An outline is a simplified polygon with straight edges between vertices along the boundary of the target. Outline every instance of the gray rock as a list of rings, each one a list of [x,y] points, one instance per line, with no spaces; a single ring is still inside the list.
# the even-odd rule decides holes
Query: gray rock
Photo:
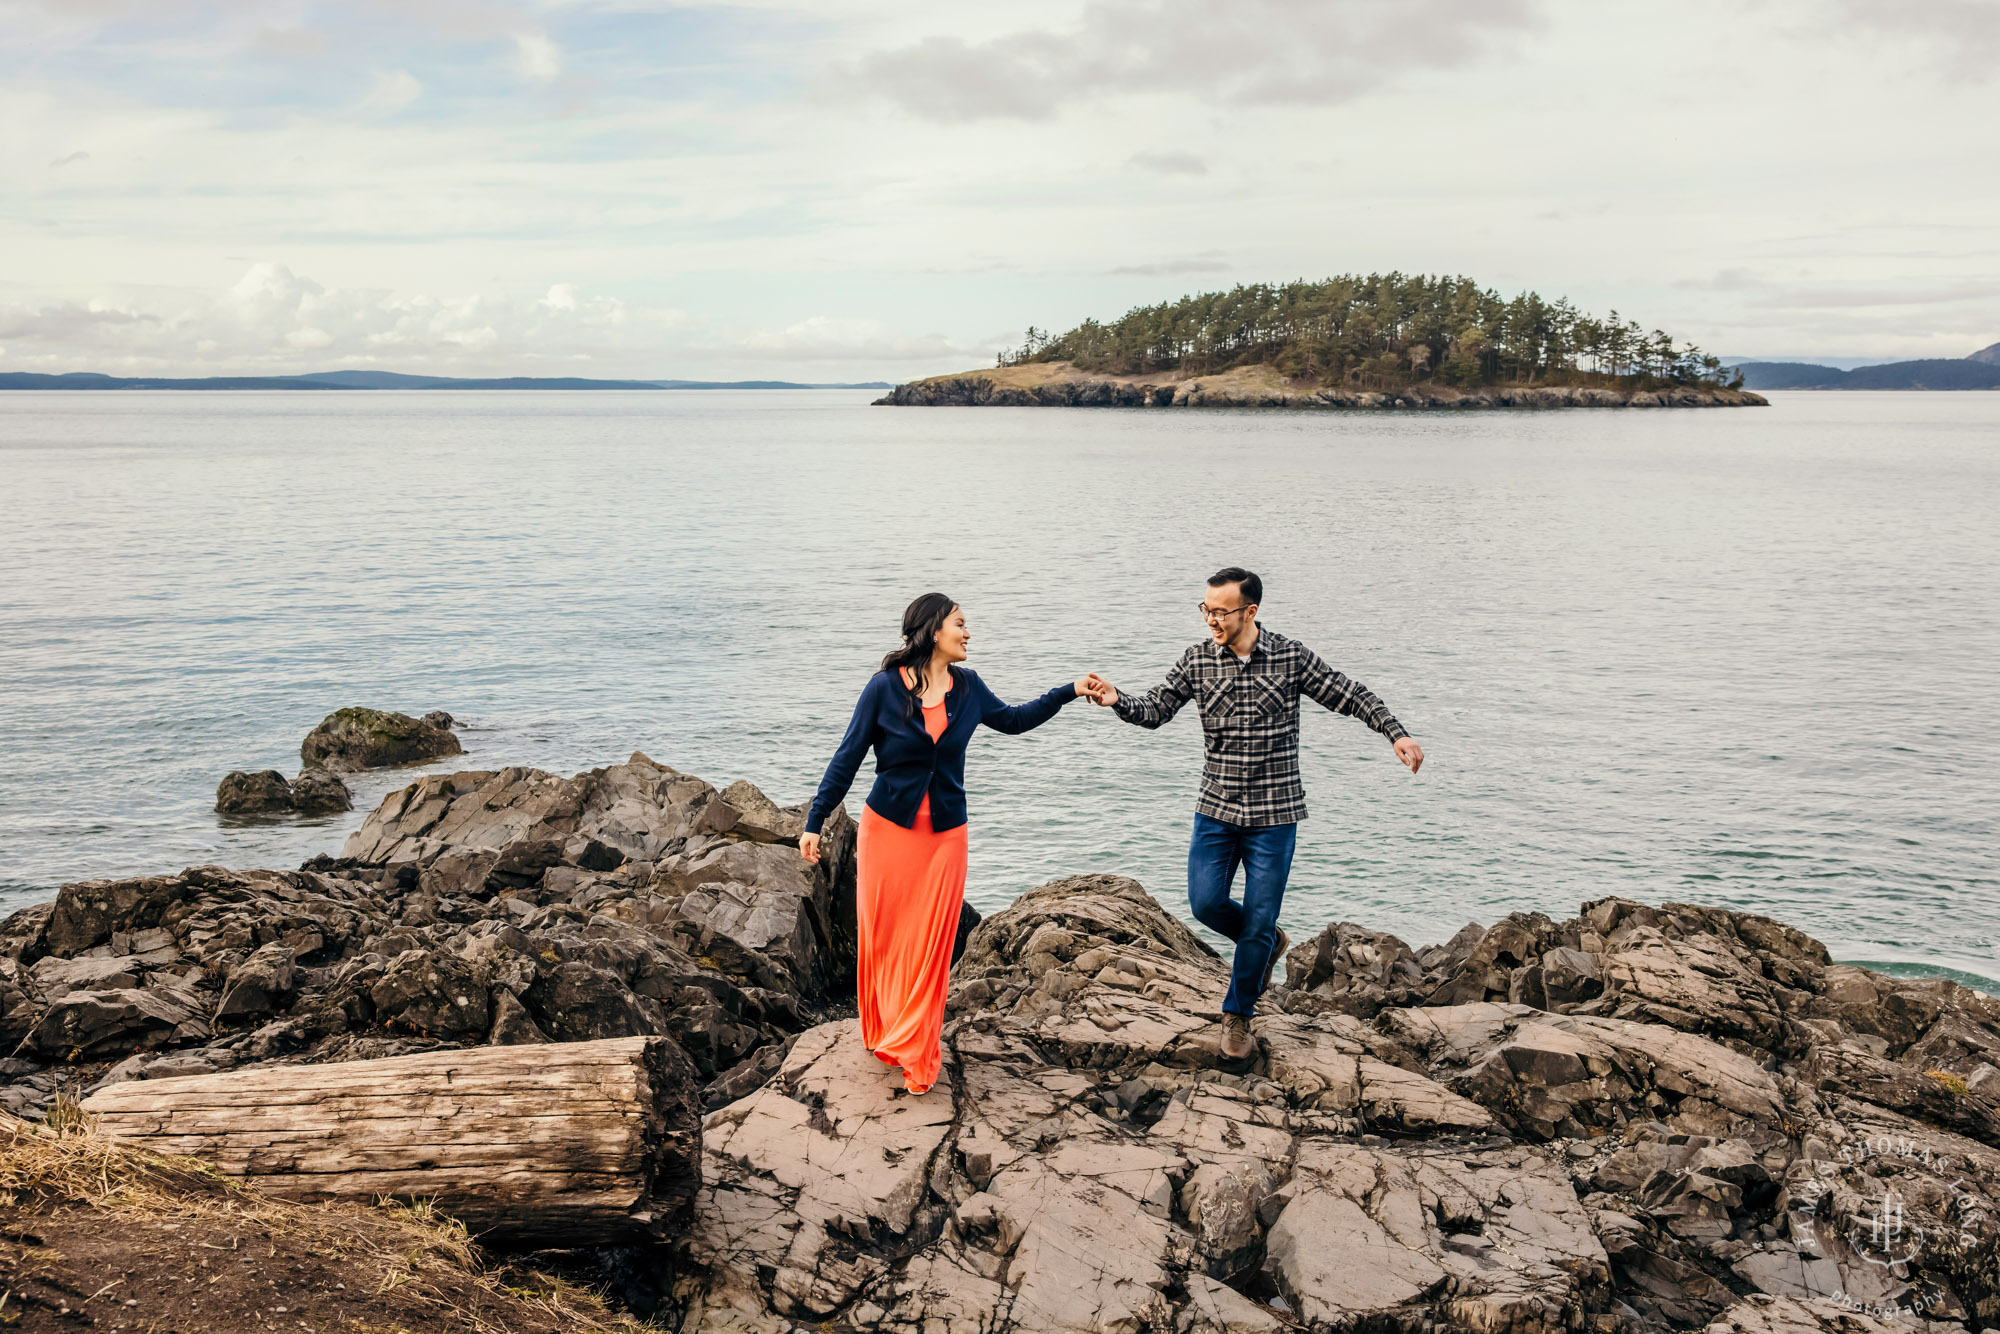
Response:
[[[328,715],[301,743],[301,759],[306,769],[321,768],[338,773],[416,763],[463,752],[463,747],[447,728],[431,720],[440,715],[432,714],[420,719],[404,714],[351,706]]]
[[[490,995],[471,970],[454,959],[413,949],[395,956],[367,992],[378,1020],[394,1029],[452,1040],[476,1039],[485,1035],[492,1024]]]
[[[75,990],[123,989],[139,986],[143,970],[126,958],[114,956],[75,958],[49,956],[40,960],[27,971],[34,986],[43,996],[51,999]]]
[[[264,1015],[287,1006],[297,988],[298,972],[295,949],[282,942],[274,941],[260,947],[241,962],[226,968],[226,981],[213,1014],[217,1020]]]
[[[796,845],[804,833],[805,807],[780,808],[757,787],[746,780],[739,780],[721,793],[721,799],[734,810],[736,817],[731,827],[732,831],[760,842]]]
[[[1412,1003],[1413,989],[1422,983],[1424,974],[1411,949],[1398,938],[1345,922],[1331,924],[1312,939],[1292,949],[1286,957],[1286,984],[1290,992],[1283,1004],[1292,1014],[1342,1013],[1370,1018],[1385,1006]]]
[[[255,772],[232,771],[218,785],[214,809],[219,813],[242,815],[289,813],[293,808],[293,795],[291,785],[280,772],[273,769]]]
[[[176,877],[151,877],[123,880],[91,880],[61,886],[42,935],[45,952],[70,958],[109,940],[115,930],[128,932],[159,926],[163,916],[178,905],[229,875],[214,868],[198,868]]]
[[[1693,960],[1710,958],[1757,994],[1797,1014],[1817,1001],[1814,946],[1762,919],[1606,902],[1573,923],[1516,922],[1476,967],[1507,984],[1531,967],[1573,996],[1591,958],[1623,955],[1626,981],[1612,1008],[1643,1003],[1678,1023],[1498,1002],[1385,1005],[1368,1022],[1336,1009],[1264,1008],[1252,1023],[1261,1054],[1245,1074],[1217,1074],[1213,1036],[1226,970],[1132,882],[1094,875],[1043,886],[980,926],[956,975],[946,1031],[946,1079],[914,1105],[872,1064],[850,1024],[808,1031],[772,1075],[746,1067],[747,1093],[711,1114],[710,1189],[682,1252],[678,1296],[699,1328],[784,1330],[796,1322],[930,1334],[1094,1329],[1473,1329],[1526,1334],[1700,1327],[1855,1334],[1878,1326],[1827,1303],[1905,1303],[1926,1283],[1950,1313],[2000,1299],[2000,1282],[1961,1257],[1993,1251],[2000,1154],[1975,1140],[1782,1074],[1775,1054],[1713,1029],[1726,996],[1685,990]],[[1900,1279],[1859,1251],[1888,1181],[1926,1238]],[[1485,936],[1464,949],[1414,956],[1430,982],[1466,977]],[[1940,1004],[1962,1048],[1987,1011],[1968,993]],[[1334,999],[1374,983],[1351,955]],[[1751,1014],[1733,1025],[1789,1042],[1791,1030]],[[1811,1164],[1797,1157],[1801,1134],[1836,1158]],[[889,1119],[944,1097],[918,1128]],[[1295,982],[1320,958],[1318,944],[1294,953]],[[870,1136],[893,1132],[904,1152],[876,1148]],[[1344,926],[1327,940],[1374,942]],[[1909,1071],[1949,1095],[1951,1081]]]
[[[493,993],[492,1024],[487,1040],[490,1045],[515,1045],[548,1043],[549,1039],[522,1003],[512,992],[503,988]]]
[[[1983,1099],[1990,1103],[2000,1103],[2000,1068],[1981,1061],[1966,1077],[1967,1092],[1972,1096]]]
[[[15,912],[0,922],[0,958],[31,964],[45,954],[47,928],[54,911],[54,902],[46,902],[33,905]]]
[[[1557,946],[1545,952],[1540,959],[1541,982],[1549,1008],[1558,1009],[1592,999],[1602,992],[1602,981],[1599,973],[1597,956],[1584,951],[1563,946]]]
[[[1839,1267],[1832,1261],[1787,1250],[1783,1251],[1758,1251],[1732,1264],[1732,1272],[1761,1293],[1805,1297],[1839,1297],[1844,1293]]]
[[[1209,1275],[1223,1279],[1240,1271],[1246,1262],[1258,1258],[1265,1230],[1259,1218],[1259,1206],[1280,1184],[1268,1164],[1254,1160],[1203,1163],[1191,1173],[1180,1191],[1181,1212],[1187,1220]]]
[[[352,810],[352,793],[338,775],[322,768],[307,768],[291,784],[291,799],[293,810],[303,814],[315,814]]]
[[[158,989],[124,988],[95,991],[72,991],[48,1003],[28,1037],[28,1045],[50,1059],[100,1058],[163,1042],[196,1016],[194,1007],[178,994]]]

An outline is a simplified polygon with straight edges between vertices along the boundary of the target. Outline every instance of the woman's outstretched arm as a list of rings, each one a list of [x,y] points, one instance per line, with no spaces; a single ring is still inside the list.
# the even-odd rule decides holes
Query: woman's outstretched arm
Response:
[[[966,670],[965,674],[970,680],[983,724],[1005,734],[1019,734],[1037,727],[1055,715],[1064,705],[1077,697],[1082,687],[1082,681],[1063,684],[1035,699],[1018,705],[1009,705],[1000,700],[983,682],[976,673]]]
[[[824,821],[844,799],[868,750],[875,740],[875,724],[878,687],[872,679],[858,700],[846,732],[828,765],[807,816],[805,829],[809,835],[817,835]]]

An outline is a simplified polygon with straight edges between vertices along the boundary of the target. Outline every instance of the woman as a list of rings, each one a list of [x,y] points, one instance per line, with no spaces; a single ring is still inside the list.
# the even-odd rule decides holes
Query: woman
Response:
[[[966,667],[970,636],[961,608],[942,593],[917,598],[903,614],[903,644],[889,654],[864,690],[809,811],[800,847],[807,862],[818,861],[822,822],[842,802],[868,749],[877,751],[877,775],[860,821],[857,846],[858,1004],[864,1042],[886,1064],[901,1067],[909,1092],[924,1094],[936,1080],[941,1064],[940,1037],[951,955],[965,884],[968,847],[963,769],[967,745],[980,723],[1013,735],[1039,726],[1087,688],[1087,678],[1059,686],[1027,704],[1006,706]]]

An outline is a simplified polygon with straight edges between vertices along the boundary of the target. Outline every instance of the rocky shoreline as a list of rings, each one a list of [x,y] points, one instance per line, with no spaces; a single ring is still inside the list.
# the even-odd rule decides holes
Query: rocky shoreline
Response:
[[[628,762],[565,779],[523,768],[429,776],[391,795],[333,857],[317,857],[297,871],[194,868],[169,876],[79,882],[0,923],[0,1112],[41,1114],[60,1091],[116,1080],[204,1073],[262,1062],[352,1060],[455,1046],[671,1034],[687,1052],[714,1101],[776,1059],[775,1047],[845,1000],[853,969],[853,823],[841,815],[828,822],[821,864],[808,868],[795,850],[804,810],[780,810],[747,782],[723,791],[636,754]]]
[[[679,1330],[1230,1334],[1286,1330],[1781,1334],[2000,1329],[2000,1002],[1945,980],[1894,979],[1831,961],[1822,945],[1770,918],[1693,905],[1594,899],[1565,922],[1523,912],[1422,949],[1351,923],[1333,923],[1294,948],[1253,1023],[1260,1051],[1246,1068],[1217,1065],[1223,960],[1133,880],[1098,874],[1043,885],[979,926],[954,972],[940,1085],[916,1099],[862,1049],[852,1018],[853,823],[837,815],[817,869],[796,856],[802,810],[778,807],[746,781],[722,789],[640,756],[567,779],[523,768],[427,776],[389,797],[341,849],[296,871],[194,869],[172,876],[78,883],[0,926],[0,1110],[37,1119],[86,1089],[112,1082],[482,1046],[666,1034],[686,1049],[703,1089],[702,1184],[686,1228],[661,1247],[622,1255],[625,1290],[657,1326]]]
[[[900,406],[1203,407],[1315,410],[1456,410],[1769,406],[1761,395],[1740,389],[1683,387],[1652,390],[1623,390],[1598,386],[1512,385],[1463,390],[1429,382],[1380,391],[1287,378],[1269,365],[1242,367],[1211,375],[1185,376],[1178,373],[1120,377],[1081,372],[1066,362],[1035,363],[934,377],[897,386],[874,404]]]

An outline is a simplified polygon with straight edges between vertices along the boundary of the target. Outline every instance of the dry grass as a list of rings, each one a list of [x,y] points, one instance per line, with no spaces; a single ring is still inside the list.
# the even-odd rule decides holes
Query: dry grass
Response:
[[[0,1112],[0,1242],[6,1242],[8,1221],[85,1209],[104,1222],[134,1226],[170,1220],[190,1236],[204,1223],[260,1228],[285,1240],[285,1249],[334,1261],[415,1317],[416,1328],[506,1333],[526,1324],[597,1334],[622,1334],[653,1328],[607,1308],[598,1293],[533,1269],[492,1263],[461,1223],[438,1212],[429,1201],[380,1200],[372,1207],[343,1204],[298,1204],[268,1196],[255,1187],[223,1176],[199,1159],[162,1155],[108,1139],[72,1104],[53,1108],[46,1124],[30,1123]],[[36,1258],[43,1269],[63,1258],[45,1250]],[[12,1324],[0,1304],[0,1327]]]
[[[0,1207],[43,1204],[83,1204],[115,1215],[202,1214],[256,1208],[249,1191],[198,1160],[166,1156],[126,1147],[96,1133],[72,1102],[58,1101],[40,1126],[0,1112]]]
[[[1960,1097],[1968,1096],[1969,1090],[1966,1079],[1956,1074],[1936,1069],[1924,1070],[1924,1075],[1954,1095]]]

